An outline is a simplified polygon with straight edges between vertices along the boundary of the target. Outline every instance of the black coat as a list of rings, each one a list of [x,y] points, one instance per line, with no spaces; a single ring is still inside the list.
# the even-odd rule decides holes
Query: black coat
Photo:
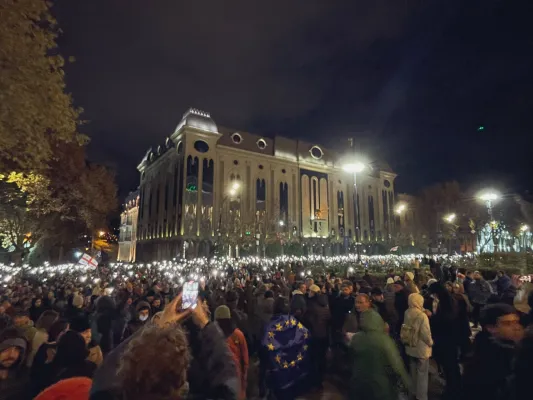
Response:
[[[474,344],[474,354],[470,362],[466,364],[463,379],[464,384],[463,391],[464,399],[502,400],[509,398],[511,391],[510,384],[513,371],[513,361],[515,354],[515,347],[513,343],[498,340],[489,335],[485,332],[481,332],[476,337]],[[529,391],[525,399],[530,397]]]
[[[240,383],[232,360],[232,356],[222,333],[215,323],[210,323],[200,331],[196,329],[190,341],[190,345],[193,358],[187,374],[189,383],[189,394],[188,399],[205,398],[237,400],[240,390]],[[90,400],[120,400],[122,391],[116,378],[116,372],[121,357],[131,339],[136,336],[131,336],[111,352],[94,375],[90,395]]]
[[[328,299],[326,295],[319,294],[313,297],[309,298],[308,307],[307,311],[305,315],[304,324],[309,330],[312,338],[318,338],[323,339],[328,337],[328,329],[331,317],[331,315],[328,304]]]

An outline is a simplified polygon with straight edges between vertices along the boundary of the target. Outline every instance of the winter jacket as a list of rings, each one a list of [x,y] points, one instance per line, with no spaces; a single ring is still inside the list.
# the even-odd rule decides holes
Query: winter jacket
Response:
[[[483,279],[473,280],[469,287],[469,291],[468,291],[473,303],[475,303],[483,305],[487,304],[488,299],[492,294],[492,289],[489,283]]]
[[[328,304],[328,299],[326,295],[319,294],[309,298],[308,307],[305,317],[304,324],[309,330],[313,338],[328,338],[328,328],[331,316]]]
[[[404,325],[409,327],[414,330],[413,334],[415,339],[414,346],[405,345],[405,350],[407,355],[413,357],[421,359],[427,359],[431,357],[432,353],[433,340],[431,334],[429,320],[423,309],[424,298],[419,293],[415,293],[410,295],[408,299],[409,309],[405,312]]]
[[[247,343],[244,334],[238,328],[225,340],[232,353],[238,375],[239,381],[241,382],[240,399],[245,399],[246,397],[247,378],[249,363],[249,357]]]
[[[292,298],[290,306],[290,310],[293,315],[297,318],[301,320],[303,316],[306,311],[307,305],[306,298],[302,292],[298,290],[294,290],[292,294]]]
[[[463,377],[464,386],[463,389],[463,399],[503,400],[508,399],[511,391],[509,384],[511,381],[513,370],[513,361],[515,354],[515,347],[514,343],[499,340],[484,332],[480,332],[476,337],[474,344],[474,353],[471,361],[465,365]],[[529,377],[532,371],[528,371]],[[529,392],[527,397],[531,397]]]
[[[373,309],[362,313],[361,321],[361,331],[353,336],[350,343],[350,347],[355,355],[352,370],[352,386],[349,399],[382,400],[398,400],[398,378],[400,378],[406,388],[410,386],[409,378],[398,350],[395,343],[384,331],[384,323],[381,317]]]
[[[193,359],[187,373],[189,384],[189,394],[187,399],[202,399],[237,400],[239,395],[240,385],[234,364],[227,361],[232,359],[232,355],[219,328],[214,323],[210,323],[197,333],[196,338],[190,342]],[[132,336],[117,347],[105,358],[103,363],[94,375],[90,396],[90,400],[120,400],[122,391],[116,378],[116,373],[120,359],[128,344],[134,336]]]

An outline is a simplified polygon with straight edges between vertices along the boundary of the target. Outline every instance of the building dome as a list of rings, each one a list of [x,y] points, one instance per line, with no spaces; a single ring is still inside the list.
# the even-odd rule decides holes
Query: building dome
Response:
[[[216,124],[212,118],[211,118],[209,113],[194,108],[190,108],[187,112],[185,112],[181,120],[176,129],[177,133],[182,127],[186,126],[209,132],[218,133],[218,128]]]

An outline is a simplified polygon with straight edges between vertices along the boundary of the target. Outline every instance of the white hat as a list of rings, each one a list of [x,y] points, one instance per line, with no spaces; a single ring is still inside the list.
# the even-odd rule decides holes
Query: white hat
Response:
[[[392,284],[394,283],[394,279],[390,277],[389,277],[386,282],[387,286],[388,284]]]

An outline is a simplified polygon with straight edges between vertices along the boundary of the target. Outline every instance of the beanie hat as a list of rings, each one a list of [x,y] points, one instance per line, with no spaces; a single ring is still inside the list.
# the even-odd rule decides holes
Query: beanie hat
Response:
[[[314,293],[319,293],[321,290],[319,286],[315,284],[314,284],[310,286],[309,290]]]
[[[75,294],[72,301],[72,305],[75,307],[80,308],[83,306],[84,302],[83,296],[79,294]]]
[[[75,378],[70,378],[62,380],[47,388],[36,397],[35,400],[59,400],[57,399],[66,400],[88,400],[92,383],[91,379],[84,377],[77,377]]]
[[[231,318],[231,314],[230,310],[227,306],[223,305],[221,305],[215,309],[215,320],[224,319],[229,319]]]
[[[408,280],[413,281],[414,279],[414,274],[411,272],[406,272],[405,275],[408,279]]]
[[[390,277],[389,277],[386,282],[387,285],[392,284],[394,283],[394,279]]]
[[[81,333],[91,329],[91,327],[88,318],[79,316],[81,317],[74,318],[70,323],[70,329],[76,332]]]

